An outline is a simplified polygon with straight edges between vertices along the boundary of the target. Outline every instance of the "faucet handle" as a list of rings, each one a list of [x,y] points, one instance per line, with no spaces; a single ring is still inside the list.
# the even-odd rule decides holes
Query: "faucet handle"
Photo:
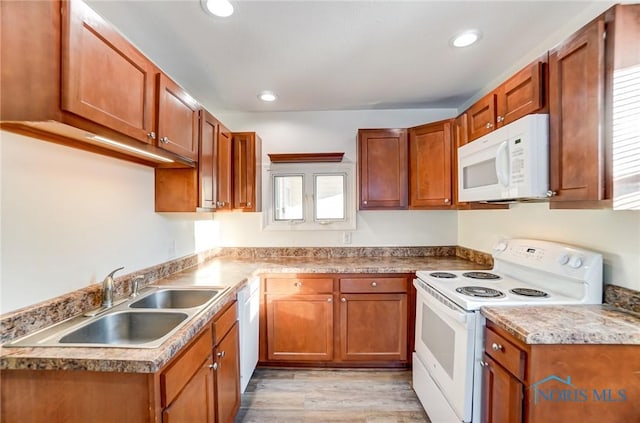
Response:
[[[117,272],[123,269],[124,269],[124,267],[120,267],[116,269],[111,272],[107,275],[107,278],[113,278],[113,275]]]
[[[145,275],[136,275],[131,281],[131,297],[134,298],[138,296],[139,284],[139,282],[145,278]]]

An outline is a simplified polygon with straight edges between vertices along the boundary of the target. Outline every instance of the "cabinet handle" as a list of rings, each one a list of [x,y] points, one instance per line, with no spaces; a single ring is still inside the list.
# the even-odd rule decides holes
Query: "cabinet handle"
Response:
[[[497,122],[502,122],[504,121],[504,117],[502,116],[497,116]]]
[[[152,140],[155,140],[156,139],[156,135],[155,132],[152,131],[147,134],[147,137]]]
[[[327,302],[331,303],[332,302],[332,298],[328,298],[327,301]]]
[[[169,138],[165,136],[166,137],[161,137],[160,140],[161,143],[166,144],[170,142]]]
[[[373,287],[377,287],[377,283],[374,281],[372,282],[371,283],[372,288]]]
[[[502,345],[497,343],[493,343],[492,345],[492,349],[495,351],[498,351],[503,350],[503,346]]]
[[[493,124],[489,122],[486,123],[486,128],[489,129],[493,127]]]
[[[299,281],[298,281],[294,283],[294,286],[300,288],[302,285],[303,284]]]
[[[344,298],[341,298],[341,302],[346,303],[347,299],[346,301],[346,298],[342,297]]]
[[[214,369],[212,370],[217,370],[218,366],[218,363],[216,362],[212,363],[214,364],[209,365],[209,368]]]
[[[218,352],[217,355],[218,357],[223,358],[225,357],[225,351],[220,351],[222,352]]]
[[[480,363],[481,366],[483,367],[487,367],[490,365],[486,362],[481,360]]]
[[[557,195],[557,192],[555,191],[549,190],[546,192],[546,196],[548,197],[552,197]]]

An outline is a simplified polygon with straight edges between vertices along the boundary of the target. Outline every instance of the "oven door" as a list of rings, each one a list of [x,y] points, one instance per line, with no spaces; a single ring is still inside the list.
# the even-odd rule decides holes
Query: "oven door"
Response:
[[[456,415],[464,422],[470,422],[472,417],[472,409],[475,344],[477,313],[472,311],[466,311],[420,280],[415,280],[417,295],[416,320],[416,333],[415,344],[416,354]]]

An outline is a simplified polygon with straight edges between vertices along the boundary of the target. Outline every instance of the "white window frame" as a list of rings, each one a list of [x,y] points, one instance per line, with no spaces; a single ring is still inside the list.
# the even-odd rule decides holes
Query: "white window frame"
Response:
[[[263,199],[263,230],[272,231],[317,230],[356,230],[356,214],[355,164],[347,162],[339,163],[281,163],[271,164],[266,170],[266,184]],[[274,177],[279,176],[296,176],[303,175],[303,220],[275,221],[275,206]],[[344,219],[337,219],[315,220],[316,210],[315,191],[316,175],[320,176],[331,175],[344,175]]]

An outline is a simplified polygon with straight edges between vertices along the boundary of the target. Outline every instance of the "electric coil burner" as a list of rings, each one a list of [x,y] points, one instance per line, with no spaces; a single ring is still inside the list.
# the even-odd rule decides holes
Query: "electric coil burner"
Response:
[[[539,306],[565,304],[599,304],[602,299],[603,260],[601,254],[573,246],[538,240],[522,239],[504,239],[493,247],[494,267],[488,270],[454,269],[435,269],[416,272],[414,283],[416,290],[415,352],[413,356],[413,387],[432,422],[450,422],[477,423],[482,421],[482,384],[485,362],[483,358],[485,343],[484,331],[485,319],[479,310],[484,307],[497,307],[531,305]],[[499,348],[495,342],[492,348]]]
[[[435,278],[444,279],[453,279],[457,277],[455,274],[448,272],[432,272],[434,273],[430,273],[429,275]]]
[[[487,298],[500,298],[505,296],[505,294],[495,289],[485,287],[475,286],[465,286],[456,289],[457,292],[470,296],[474,297]]]
[[[510,290],[511,293],[528,297],[535,297],[540,298],[549,297],[549,294],[543,291],[535,289],[529,288],[514,288]]]
[[[495,274],[487,272],[466,272],[462,274],[464,275],[463,276],[473,279],[486,280],[496,280],[501,279],[501,277]]]

